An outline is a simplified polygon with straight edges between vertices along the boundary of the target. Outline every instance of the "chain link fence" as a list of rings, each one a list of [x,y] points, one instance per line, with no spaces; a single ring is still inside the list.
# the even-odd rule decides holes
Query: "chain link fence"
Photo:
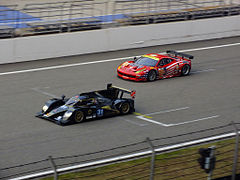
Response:
[[[8,5],[5,3],[0,4],[0,38],[9,38],[23,36],[29,36],[43,34],[68,32],[99,29],[104,28],[134,25],[156,23],[191,20],[206,18],[220,17],[240,14],[240,2],[236,0],[116,0],[108,1],[86,0],[76,0],[74,1],[68,1],[45,3],[27,3],[23,5]]]
[[[71,155],[62,157],[55,157],[49,156],[42,160],[14,166],[10,167],[0,167],[0,179],[14,179],[16,180],[38,178],[44,176],[55,175],[55,180],[61,174],[78,170],[79,172],[73,176],[62,177],[59,179],[135,179],[159,179],[163,180],[178,179],[189,179],[193,180],[206,179],[208,175],[200,167],[197,160],[200,156],[198,152],[199,146],[204,147],[209,147],[210,143],[215,145],[216,166],[211,179],[215,179],[226,176],[231,176],[240,173],[238,146],[239,148],[238,136],[240,124],[236,123],[198,131],[174,136],[151,139],[148,138],[142,141],[96,152],[91,152],[84,154]],[[231,140],[221,141],[220,140],[229,138],[233,138]]]

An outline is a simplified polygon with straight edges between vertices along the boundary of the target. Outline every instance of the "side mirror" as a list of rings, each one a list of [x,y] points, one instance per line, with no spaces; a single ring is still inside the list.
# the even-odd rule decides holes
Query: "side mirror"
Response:
[[[63,101],[65,99],[65,95],[64,95],[61,96]]]
[[[136,59],[138,58],[134,57],[134,61],[138,60]]]

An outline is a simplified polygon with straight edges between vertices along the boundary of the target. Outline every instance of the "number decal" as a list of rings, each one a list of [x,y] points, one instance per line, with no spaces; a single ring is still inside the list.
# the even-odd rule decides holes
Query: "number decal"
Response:
[[[159,68],[158,70],[160,78],[161,77],[163,76],[165,72],[163,68]]]
[[[99,116],[103,116],[103,109],[98,109],[97,112],[98,117]]]

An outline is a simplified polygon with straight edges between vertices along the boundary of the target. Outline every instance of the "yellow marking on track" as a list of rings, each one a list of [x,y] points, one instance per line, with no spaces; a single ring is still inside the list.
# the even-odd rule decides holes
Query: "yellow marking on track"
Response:
[[[134,112],[135,115],[142,116],[142,114],[140,113]]]
[[[134,112],[135,115],[140,116],[147,118],[153,118],[150,116],[148,116],[140,113]]]
[[[148,118],[153,118],[150,116],[143,115],[143,117]]]

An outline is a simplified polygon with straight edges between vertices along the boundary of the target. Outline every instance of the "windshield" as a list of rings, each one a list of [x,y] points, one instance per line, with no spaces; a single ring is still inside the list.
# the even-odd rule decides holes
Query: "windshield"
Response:
[[[155,66],[157,64],[158,60],[153,59],[146,57],[140,57],[140,58],[136,60],[135,64],[147,66]]]
[[[77,103],[78,102],[82,102],[83,99],[87,99],[86,98],[85,96],[77,96],[79,95],[75,96],[69,99],[66,103],[66,105],[73,105]]]

